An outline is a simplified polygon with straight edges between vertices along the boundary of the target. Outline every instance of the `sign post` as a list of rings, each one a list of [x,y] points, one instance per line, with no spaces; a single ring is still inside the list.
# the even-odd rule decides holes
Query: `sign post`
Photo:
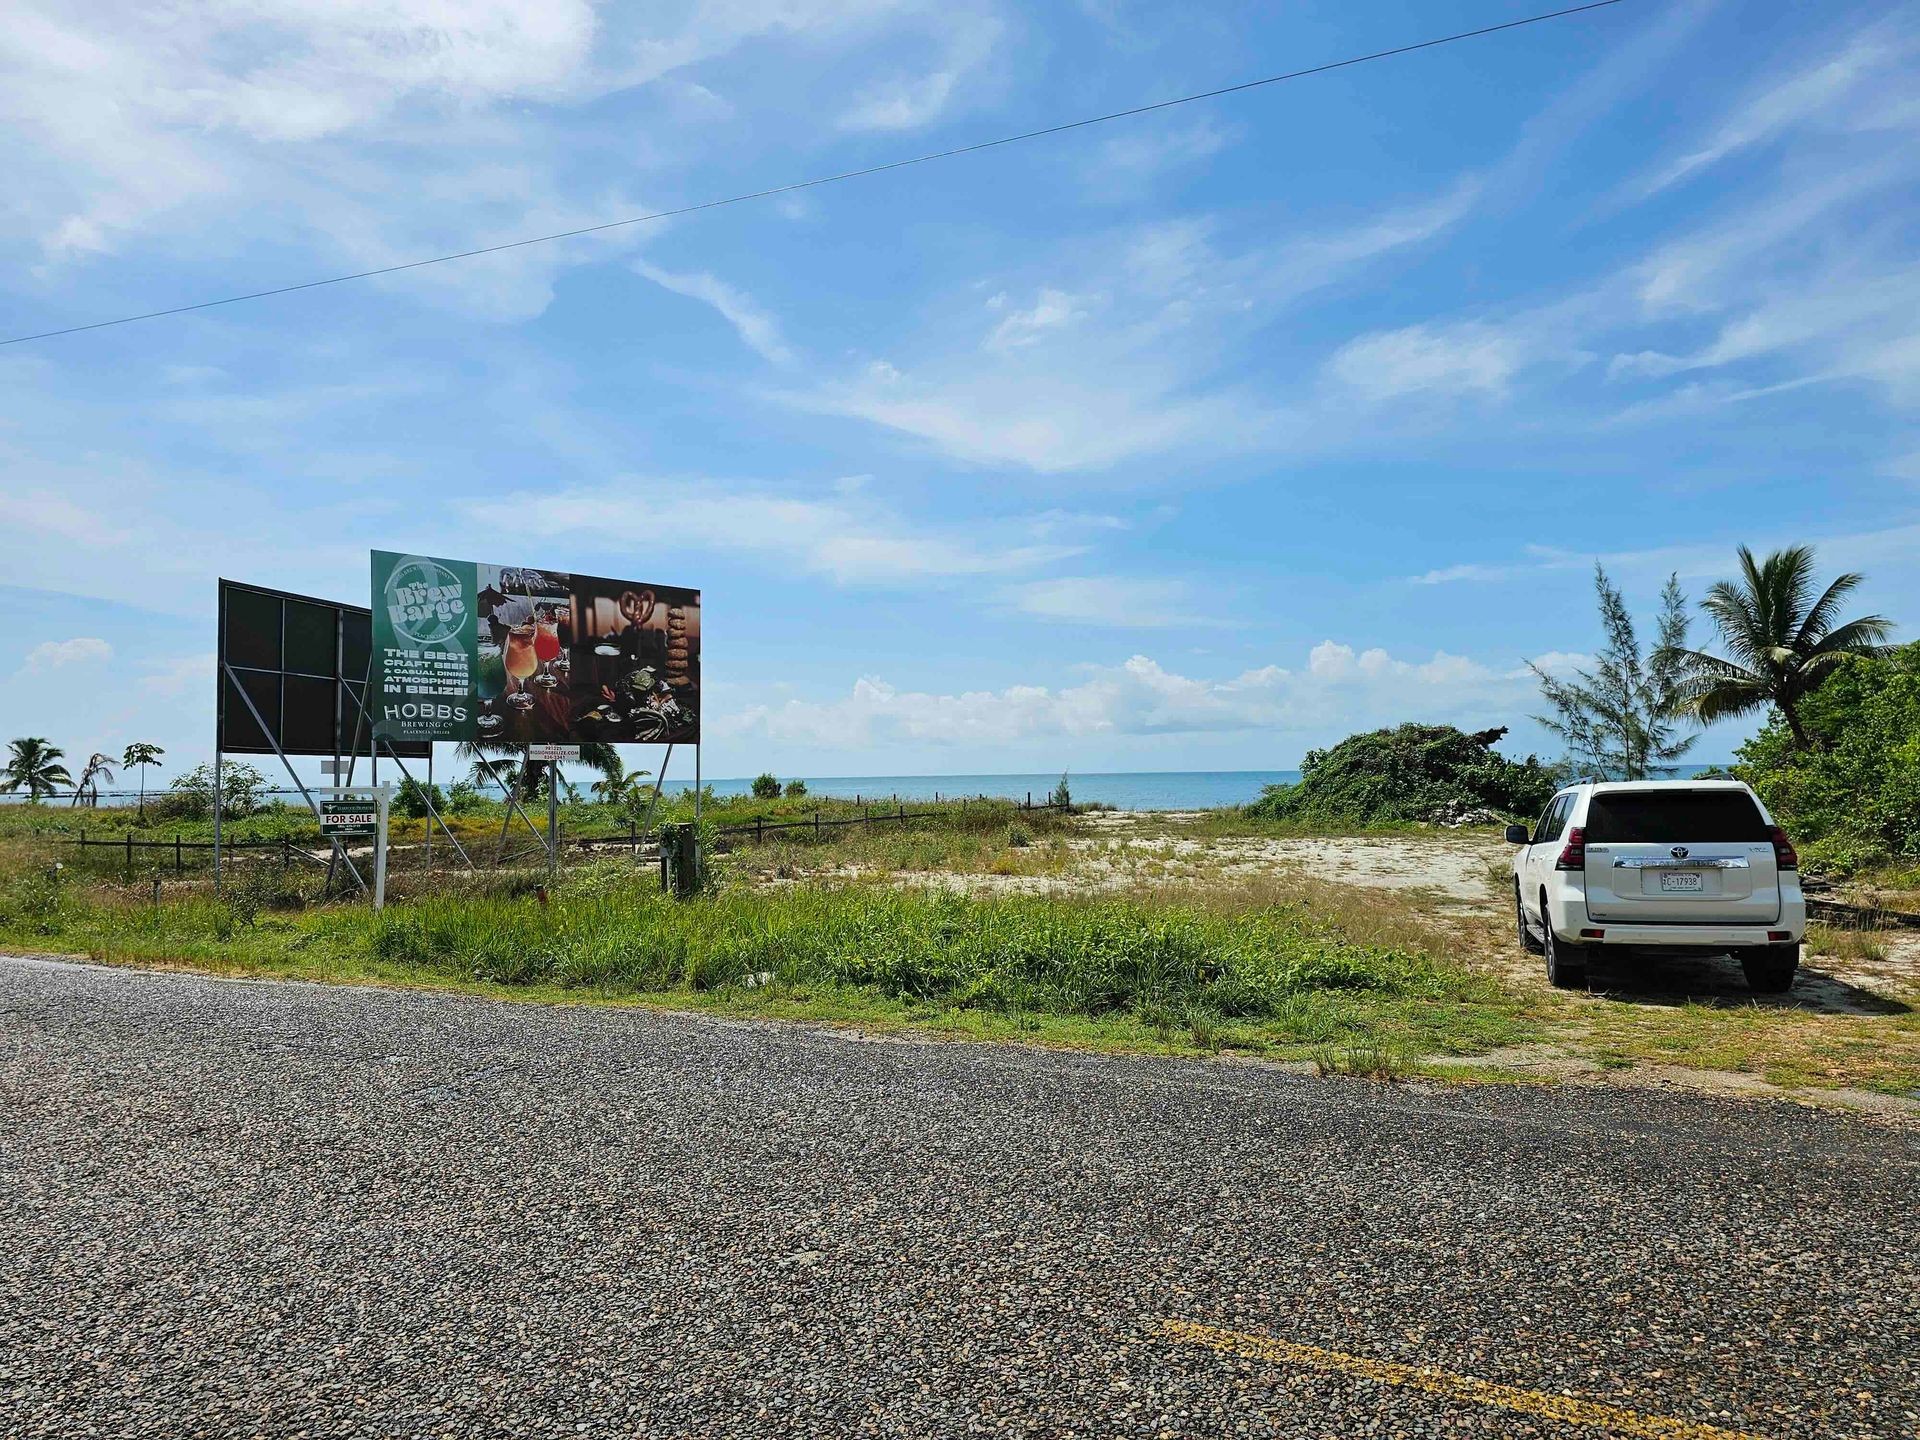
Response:
[[[558,864],[558,788],[561,778],[559,764],[564,761],[578,762],[581,748],[578,744],[534,742],[527,746],[528,760],[548,763],[547,777],[549,793],[547,842],[550,878],[557,878]]]
[[[375,852],[373,902],[376,912],[384,907],[387,869],[389,807],[395,789],[390,785],[352,787],[316,787],[315,808],[323,836],[339,844],[358,838],[373,837]]]

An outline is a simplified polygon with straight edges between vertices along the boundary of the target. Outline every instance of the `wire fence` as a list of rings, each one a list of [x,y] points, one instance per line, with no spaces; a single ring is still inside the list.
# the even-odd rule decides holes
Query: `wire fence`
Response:
[[[817,808],[809,818],[771,821],[762,815],[747,823],[711,827],[710,833],[718,842],[750,840],[758,844],[792,831],[820,838],[844,828],[904,823],[964,815],[970,802],[961,800],[955,808],[909,810],[904,802],[852,816],[827,816]],[[158,851],[157,865],[184,876],[190,860],[211,862],[212,840],[138,836],[130,830],[117,837],[91,835],[82,830],[78,835],[52,831],[52,842],[87,852],[118,853],[130,874],[139,856],[144,864],[154,864],[147,857]],[[221,841],[221,853],[279,858],[282,868],[291,868],[295,859],[325,865],[332,855],[333,838],[317,832],[267,839]],[[626,829],[595,833],[567,834],[563,826],[556,838],[556,852],[627,849],[638,858],[658,858],[658,834],[631,821]],[[389,845],[389,861],[404,854],[452,853],[448,845],[425,840]],[[1070,811],[1072,806],[1049,802],[1035,803],[1031,797],[1011,804],[1014,814]],[[345,842],[354,855],[371,849],[370,844]],[[521,850],[494,863],[506,863],[527,853],[523,843]],[[464,842],[471,853],[480,837],[467,836]],[[547,837],[539,835],[539,848],[544,854]]]

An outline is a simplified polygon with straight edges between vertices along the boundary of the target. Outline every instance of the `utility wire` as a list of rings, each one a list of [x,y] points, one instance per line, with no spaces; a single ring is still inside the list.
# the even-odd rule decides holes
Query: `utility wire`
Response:
[[[861,178],[966,155],[1186,105],[1607,8],[1624,0],[1593,0],[1587,3],[1144,105],[943,150],[736,195],[579,228],[392,265],[85,324],[0,339],[0,346],[48,339],[351,282],[618,229]]]

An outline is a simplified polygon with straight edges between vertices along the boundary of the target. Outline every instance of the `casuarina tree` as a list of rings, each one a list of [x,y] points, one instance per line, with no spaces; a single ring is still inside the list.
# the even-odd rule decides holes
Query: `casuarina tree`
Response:
[[[1595,585],[1605,642],[1591,669],[1575,669],[1571,679],[1549,673],[1535,662],[1529,662],[1551,714],[1533,718],[1567,744],[1569,760],[1577,772],[1609,779],[1638,780],[1669,772],[1698,738],[1680,732],[1692,720],[1682,706],[1685,697],[1687,618],[1677,576],[1670,576],[1662,591],[1656,645],[1646,654],[1620,592],[1596,562]]]

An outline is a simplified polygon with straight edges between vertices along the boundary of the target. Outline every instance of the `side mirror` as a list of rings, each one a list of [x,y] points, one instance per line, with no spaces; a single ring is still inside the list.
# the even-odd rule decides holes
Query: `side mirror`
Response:
[[[1530,835],[1526,825],[1507,825],[1505,832],[1506,843],[1513,845],[1526,845],[1530,843]]]

